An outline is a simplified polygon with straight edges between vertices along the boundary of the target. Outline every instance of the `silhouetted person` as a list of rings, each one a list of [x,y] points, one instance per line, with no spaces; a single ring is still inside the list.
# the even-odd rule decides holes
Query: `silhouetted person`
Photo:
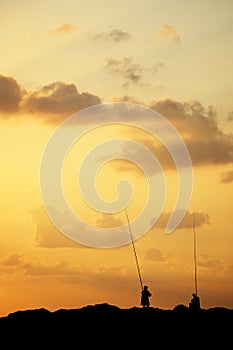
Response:
[[[141,294],[141,305],[144,307],[149,307],[150,305],[150,301],[149,299],[152,295],[148,289],[148,286],[144,286],[142,291]]]
[[[191,302],[189,304],[189,308],[193,310],[200,310],[200,298],[194,293],[193,292]]]

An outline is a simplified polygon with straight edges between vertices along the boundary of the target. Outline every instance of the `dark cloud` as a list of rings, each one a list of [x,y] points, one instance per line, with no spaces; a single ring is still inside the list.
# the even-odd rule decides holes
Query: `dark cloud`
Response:
[[[94,36],[94,39],[106,41],[112,41],[118,43],[122,41],[126,41],[130,39],[131,39],[131,35],[128,33],[117,28],[114,28],[107,32],[103,32],[99,33]]]
[[[141,65],[139,64],[134,63],[132,57],[124,57],[123,59],[119,59],[112,57],[108,57],[107,56],[106,61],[107,62],[105,68],[111,73],[119,76],[125,79],[126,79],[124,86],[126,86],[130,83],[137,84],[141,84],[143,69]]]
[[[22,98],[24,93],[20,86],[17,82],[13,77],[11,77],[0,75],[0,112],[7,113],[16,112],[19,110],[20,104]]]
[[[46,115],[51,114],[62,117],[65,115],[67,116],[76,112],[84,108],[101,103],[101,99],[97,96],[87,92],[79,93],[75,85],[73,84],[68,84],[61,82],[57,82],[44,86],[40,89],[29,94],[24,102],[24,109],[32,113],[37,113]]]
[[[0,112],[5,113],[5,116],[13,112],[18,112],[18,116],[23,112],[33,114],[36,116],[44,117],[49,122],[56,122],[78,111],[87,107],[102,103],[101,99],[99,96],[86,92],[79,92],[74,84],[70,84],[58,81],[42,87],[40,89],[30,92],[22,89],[20,85],[14,78],[0,75]]]
[[[221,174],[220,182],[223,183],[229,183],[233,182],[233,170],[229,171],[228,171]]]

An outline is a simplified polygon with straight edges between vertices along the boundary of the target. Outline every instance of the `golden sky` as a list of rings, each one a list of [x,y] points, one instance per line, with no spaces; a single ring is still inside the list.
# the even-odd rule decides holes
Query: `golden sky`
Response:
[[[233,23],[233,1],[159,0],[111,1],[48,0],[44,1],[14,0],[0,3],[0,32],[1,54],[0,77],[1,208],[0,265],[0,317],[17,310],[44,307],[52,311],[61,308],[72,308],[104,302],[122,307],[140,306],[140,284],[132,243],[108,248],[89,246],[71,239],[54,224],[47,212],[41,193],[41,163],[49,142],[70,116],[81,113],[80,125],[76,123],[74,129],[83,136],[72,145],[63,164],[62,183],[67,201],[75,214],[98,231],[128,224],[124,208],[114,213],[97,211],[83,200],[77,171],[96,147],[106,141],[97,158],[101,165],[93,178],[93,170],[98,162],[93,158],[84,172],[83,183],[95,201],[91,185],[95,184],[100,197],[107,203],[117,199],[117,183],[122,179],[130,180],[133,191],[132,199],[128,206],[129,219],[134,220],[140,214],[148,197],[148,179],[155,181],[155,205],[162,197],[161,181],[150,160],[136,152],[135,143],[143,145],[157,158],[163,171],[166,187],[166,196],[164,206],[156,223],[134,242],[140,267],[142,280],[152,292],[151,305],[160,308],[172,308],[178,304],[188,304],[194,289],[193,217],[196,223],[198,292],[203,308],[218,306],[233,308],[233,222],[232,215],[233,173],[233,104],[232,99],[233,49],[232,45]],[[103,105],[120,106],[120,103],[162,115],[177,131],[187,146],[192,163],[193,179],[192,194],[183,219],[172,233],[166,233],[166,225],[174,207],[179,189],[177,169],[168,151],[160,139],[142,129],[136,115],[131,116],[134,126],[118,123],[98,126],[101,116],[96,115],[96,121],[81,111],[97,111]],[[152,127],[147,114],[139,121],[146,127]],[[63,146],[59,143],[54,152],[54,164]],[[142,164],[142,168],[127,159],[135,156]],[[127,120],[128,116],[121,114],[120,121]],[[118,146],[110,141],[120,139]],[[111,155],[113,160],[104,163]],[[112,121],[108,114],[107,123]],[[149,170],[144,174],[144,166]],[[59,212],[59,204],[54,210]]]

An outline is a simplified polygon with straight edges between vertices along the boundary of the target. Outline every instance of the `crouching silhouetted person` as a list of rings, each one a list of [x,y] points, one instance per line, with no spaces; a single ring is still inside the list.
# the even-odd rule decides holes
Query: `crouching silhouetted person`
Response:
[[[150,299],[149,299],[152,295],[150,291],[148,290],[148,286],[144,286],[142,291],[141,294],[141,305],[144,307],[149,307],[150,305]]]
[[[194,310],[199,310],[201,309],[200,304],[200,299],[194,292],[192,295],[192,298],[189,304],[189,309]]]

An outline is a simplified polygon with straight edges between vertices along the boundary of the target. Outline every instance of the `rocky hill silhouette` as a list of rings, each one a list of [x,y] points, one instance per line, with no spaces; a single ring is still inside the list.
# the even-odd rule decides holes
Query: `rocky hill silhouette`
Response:
[[[66,349],[83,347],[108,348],[139,346],[149,346],[153,348],[160,346],[165,349],[169,346],[174,346],[186,349],[196,347],[208,349],[212,346],[219,346],[221,350],[232,346],[233,330],[233,310],[222,307],[216,307],[194,311],[182,304],[178,305],[172,309],[162,309],[151,307],[147,308],[135,307],[123,309],[116,306],[103,303],[75,309],[61,309],[52,312],[44,308],[29,310],[17,311],[0,318],[0,331],[2,343],[6,344],[5,348],[21,347],[33,349],[42,348],[52,348],[64,346]]]

